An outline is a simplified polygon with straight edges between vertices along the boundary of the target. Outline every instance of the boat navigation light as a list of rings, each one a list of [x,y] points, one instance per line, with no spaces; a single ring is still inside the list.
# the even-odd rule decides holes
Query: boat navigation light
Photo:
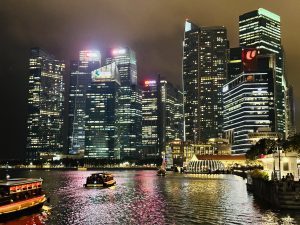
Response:
[[[10,179],[10,175],[8,173],[6,176],[6,179]]]

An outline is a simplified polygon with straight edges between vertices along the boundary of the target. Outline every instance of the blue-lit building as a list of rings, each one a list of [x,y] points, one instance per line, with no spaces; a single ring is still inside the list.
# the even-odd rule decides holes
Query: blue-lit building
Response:
[[[92,71],[100,67],[101,56],[99,51],[91,50],[80,51],[79,60],[71,61],[70,70],[70,81],[69,96],[68,131],[68,150],[69,154],[73,154],[84,153],[85,147],[85,130],[86,108],[86,94],[87,90],[90,86],[92,81],[91,74]]]
[[[57,60],[51,55],[39,48],[32,48],[30,51],[29,66],[29,79],[28,102],[27,132],[26,155],[28,159],[37,159],[45,154],[61,153],[63,150],[63,137],[62,133],[63,123],[64,89],[63,77],[65,70],[65,64],[61,61]]]
[[[114,62],[93,71],[92,72],[92,83],[86,94],[86,113],[85,136],[85,157],[92,158],[111,158],[120,159],[120,148],[119,139],[120,133],[118,123],[118,114],[119,106],[118,101],[120,94],[120,79],[116,63]]]
[[[135,52],[129,48],[116,48],[110,50],[106,59],[106,63],[115,63],[117,66],[120,78],[120,93],[118,101],[119,106],[118,111],[118,125],[120,134],[119,138],[120,144],[120,152],[121,158],[134,158],[138,157],[141,150],[142,138],[142,94],[137,84],[137,66]]]
[[[229,63],[228,67],[229,75],[229,80],[223,87],[224,117],[224,123],[223,128],[227,139],[229,139],[232,145],[232,154],[242,154],[247,152],[250,148],[252,144],[249,137],[250,133],[258,132],[260,128],[268,127],[271,132],[276,132],[278,124],[276,113],[275,97],[276,83],[275,85],[276,74],[276,56],[272,54],[259,55],[257,49],[248,49],[236,48],[234,49],[230,49]]]
[[[211,138],[222,137],[222,129],[223,119],[222,88],[227,78],[227,51],[229,44],[227,37],[227,32],[226,28],[222,26],[212,27],[200,27],[187,20],[185,23],[185,28],[183,46],[183,76],[184,106],[185,128],[185,140],[195,143],[206,142]]]
[[[281,21],[280,16],[263,8],[258,9],[244,14],[239,17],[239,38],[240,46],[246,48],[255,48],[259,50],[259,54],[275,54],[276,62],[276,66],[275,70],[276,76],[275,96],[276,120],[277,120],[276,131],[282,133],[284,137],[287,137],[289,132],[289,113],[287,112],[288,106],[287,95],[288,87],[287,80],[285,75],[284,66],[284,56],[283,49],[281,41]]]

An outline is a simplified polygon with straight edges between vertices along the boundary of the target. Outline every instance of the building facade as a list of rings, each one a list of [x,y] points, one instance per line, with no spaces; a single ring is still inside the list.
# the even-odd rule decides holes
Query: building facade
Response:
[[[240,46],[246,48],[256,48],[260,54],[275,54],[276,62],[276,66],[275,70],[276,74],[275,96],[274,94],[275,100],[276,116],[277,124],[276,131],[282,133],[286,138],[288,135],[288,128],[289,120],[287,110],[286,112],[287,107],[286,94],[288,85],[287,84],[287,80],[284,72],[284,59],[283,48],[281,42],[281,31],[280,16],[262,8],[244,14],[239,17],[239,36]]]
[[[141,91],[137,84],[137,66],[135,52],[128,48],[117,48],[115,49],[111,49],[106,59],[106,63],[116,63],[119,72],[120,80],[120,94],[118,102],[119,106],[118,111],[118,119],[120,134],[120,144],[121,158],[136,158],[141,150],[142,142],[142,98]]]
[[[230,80],[223,86],[224,116],[224,130],[227,139],[229,139],[232,144],[232,154],[242,154],[247,152],[250,148],[252,144],[249,138],[249,133],[255,133],[262,127],[269,127],[271,132],[275,132],[277,127],[275,97],[276,59],[274,54],[268,55],[258,55],[258,49],[243,49],[239,51],[235,49],[230,54],[241,54],[239,59],[232,56],[229,58],[236,58],[228,62],[233,65],[229,65],[229,67],[238,69],[241,61],[242,63],[242,67],[239,73],[232,75]]]
[[[100,67],[101,56],[99,51],[89,50],[80,51],[79,60],[71,61],[70,70],[70,81],[69,96],[68,131],[68,150],[69,154],[74,154],[83,153],[85,149],[85,130],[86,108],[86,94],[87,90],[90,86],[92,81],[91,74],[92,71]]]
[[[183,119],[182,92],[176,88],[166,80],[161,80],[159,75],[156,80],[145,80],[142,86],[142,116],[143,114],[142,133],[143,155],[146,157],[154,157],[161,156],[162,152],[166,150],[166,144],[176,139],[183,140]]]
[[[195,143],[206,142],[209,138],[218,137],[222,137],[222,113],[223,109],[222,98],[222,87],[226,80],[227,76],[227,51],[229,44],[227,37],[227,31],[225,27],[200,27],[187,20],[185,23],[185,28],[183,48],[183,78],[184,100],[185,132],[185,137],[187,141],[191,141]]]
[[[29,159],[38,159],[41,154],[49,154],[63,151],[63,138],[62,134],[63,120],[64,88],[63,76],[65,71],[65,64],[61,61],[57,60],[40,48],[33,48],[30,50],[29,67],[29,80],[28,103],[27,130],[26,157]]]
[[[118,123],[118,101],[120,93],[120,79],[116,63],[111,63],[96,70],[92,71],[92,82],[90,88],[87,90],[86,107],[85,141],[85,157],[92,158],[101,158],[120,159],[120,148],[119,137],[120,133]]]

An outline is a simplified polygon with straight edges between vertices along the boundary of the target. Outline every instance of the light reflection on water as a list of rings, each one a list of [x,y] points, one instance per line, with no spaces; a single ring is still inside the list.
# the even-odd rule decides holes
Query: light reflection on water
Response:
[[[275,224],[300,224],[300,214],[295,211],[273,211],[264,207],[254,199],[252,195],[247,192],[245,182],[242,178],[231,175],[199,175],[168,173],[166,177],[156,176],[156,171],[113,171],[117,182],[117,186],[106,189],[85,189],[83,185],[87,176],[92,172],[90,171],[32,171],[9,171],[11,177],[42,177],[44,181],[44,190],[50,198],[50,210],[17,219],[5,224],[80,224],[84,225],[89,224],[199,224],[264,224],[268,225]],[[5,175],[3,170],[0,175]]]

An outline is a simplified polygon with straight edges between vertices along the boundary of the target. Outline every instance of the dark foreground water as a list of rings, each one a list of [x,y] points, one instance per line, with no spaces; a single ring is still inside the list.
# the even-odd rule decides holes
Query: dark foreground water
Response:
[[[4,224],[73,224],[87,225],[106,224],[179,224],[276,224],[300,224],[300,211],[275,211],[269,209],[253,198],[252,194],[247,192],[245,182],[242,178],[232,175],[186,175],[169,172],[166,177],[156,177],[156,171],[111,171],[115,176],[117,183],[115,187],[107,189],[85,189],[83,185],[87,177],[92,171],[33,171],[9,171],[10,177],[42,177],[44,181],[43,188],[52,201],[40,212],[33,215],[22,217]],[[6,172],[0,171],[2,177]]]

